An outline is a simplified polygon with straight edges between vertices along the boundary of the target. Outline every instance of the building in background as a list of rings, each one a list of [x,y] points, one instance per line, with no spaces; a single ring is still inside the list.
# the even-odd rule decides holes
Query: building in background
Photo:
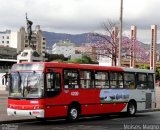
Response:
[[[80,54],[89,56],[94,62],[95,60],[96,62],[97,58],[96,48],[91,46],[80,46],[82,47],[77,47],[75,48],[76,52],[76,53],[80,53]]]
[[[0,32],[0,45],[3,46],[8,46],[9,47],[10,46],[11,38],[11,30],[5,30],[7,31]]]
[[[14,32],[10,30],[5,30],[7,31],[1,31],[0,34],[0,46],[8,47],[17,48],[17,40],[18,36],[17,38],[17,32]]]
[[[17,59],[17,50],[14,48],[2,46],[0,46],[0,73],[8,72],[8,71],[11,67],[13,64],[17,62],[16,57]]]
[[[18,32],[15,32],[11,31],[10,38],[10,42],[9,47],[16,48],[17,50],[18,38]]]
[[[17,62],[17,51],[16,47],[17,43],[18,42],[14,42],[14,40],[16,41],[17,37],[17,33],[10,31],[12,30],[7,30],[5,31],[1,31],[0,34],[0,74],[2,74],[9,71],[12,65]],[[1,82],[1,77],[0,80]]]
[[[5,90],[6,88],[6,86],[2,84],[2,77],[5,73],[10,71],[12,65],[18,62],[17,61],[16,59],[17,57],[17,50],[16,48],[12,48],[7,46],[2,45],[4,46],[1,45],[0,48],[0,90],[3,89]]]
[[[44,36],[43,38],[42,30],[40,29],[40,25],[37,25],[35,28],[35,30],[33,30],[31,42],[32,48],[37,51],[40,55],[45,56],[46,44],[46,40]],[[27,35],[28,35],[24,27],[21,27],[19,31],[18,30],[17,39],[17,53],[19,53],[25,49],[27,46],[28,48],[28,44]]]
[[[75,49],[74,44],[67,40],[66,41],[62,41],[60,40],[59,42],[54,44],[52,47],[52,54],[63,54],[65,58],[66,57],[70,57],[70,56],[75,54]]]
[[[46,47],[46,53],[51,54],[52,54],[52,47]]]

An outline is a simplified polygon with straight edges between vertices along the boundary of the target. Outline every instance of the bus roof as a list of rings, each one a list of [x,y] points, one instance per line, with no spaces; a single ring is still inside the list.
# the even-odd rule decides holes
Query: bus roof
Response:
[[[100,66],[96,64],[84,64],[72,63],[56,62],[26,62],[24,63],[17,63],[20,64],[43,64],[45,68],[46,67],[50,67],[61,68],[67,68],[72,69],[72,68],[74,69],[75,68],[87,70],[89,69],[98,70],[103,70],[118,71],[132,72],[136,72],[149,73],[154,73],[154,71],[152,70],[142,69],[134,68],[124,67],[108,66]]]
[[[126,72],[134,72],[147,73],[154,73],[154,71],[152,70],[144,69],[132,68],[128,68],[122,67],[122,69]]]
[[[93,69],[98,70],[111,70],[118,71],[122,71],[124,70],[120,67],[116,67],[110,66],[111,67],[107,66],[102,66],[91,64],[84,64],[70,63],[55,62],[44,62],[44,64],[46,67],[50,67],[63,68],[75,68],[76,69],[77,68],[87,70],[87,69],[91,69],[95,70]]]

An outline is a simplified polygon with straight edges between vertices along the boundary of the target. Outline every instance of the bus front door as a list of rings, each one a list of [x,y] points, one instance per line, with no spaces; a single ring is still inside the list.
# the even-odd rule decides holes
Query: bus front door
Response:
[[[62,98],[61,98],[60,94],[62,90],[61,79],[61,70],[59,69],[52,68],[48,68],[46,72],[46,78],[45,76],[46,84],[46,89],[45,87],[46,93],[45,92],[46,97],[45,102],[46,107],[44,108],[46,108],[45,113],[45,117],[51,117],[64,116],[64,108],[61,103],[62,102]]]

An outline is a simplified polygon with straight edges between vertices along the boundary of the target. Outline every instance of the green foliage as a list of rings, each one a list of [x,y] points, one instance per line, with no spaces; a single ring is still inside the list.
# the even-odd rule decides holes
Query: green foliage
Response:
[[[40,56],[37,51],[34,51],[32,55],[35,57],[39,57]]]
[[[158,67],[156,67],[156,71],[155,74],[156,80],[160,80],[160,68]],[[146,64],[142,65],[138,68],[145,69],[150,69],[150,66]]]
[[[144,64],[138,67],[141,69],[150,69],[150,66],[148,64]]]
[[[92,60],[89,56],[85,55],[84,54],[81,58],[77,58],[69,60],[67,60],[69,59],[65,57],[61,54],[62,55],[54,54],[48,54],[48,52],[45,56],[45,59],[46,57],[48,62],[54,61],[63,62],[73,63],[86,64],[99,64],[96,62],[92,61]]]
[[[66,61],[69,59],[63,56],[65,55],[61,54],[60,55],[56,54],[50,54],[46,53],[45,55],[45,59],[46,57],[48,62],[53,61],[60,61],[58,62]]]
[[[78,58],[72,59],[67,62],[72,63],[86,64],[97,64],[97,62],[92,61],[92,59],[86,55],[84,55],[80,58]]]
[[[160,68],[156,68],[156,74],[155,72],[156,76],[156,80],[160,80]]]

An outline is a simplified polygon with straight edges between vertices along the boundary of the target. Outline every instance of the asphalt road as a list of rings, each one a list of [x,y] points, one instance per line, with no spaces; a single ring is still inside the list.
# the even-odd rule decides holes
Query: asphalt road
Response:
[[[8,124],[2,124],[0,127],[3,130],[46,130],[160,130],[160,112],[155,112],[139,113],[134,117],[129,117],[122,115],[107,115],[103,117],[82,118],[77,122],[72,123],[68,123],[64,120],[61,119],[57,120],[51,120],[44,122],[37,121],[29,122],[16,123]]]

